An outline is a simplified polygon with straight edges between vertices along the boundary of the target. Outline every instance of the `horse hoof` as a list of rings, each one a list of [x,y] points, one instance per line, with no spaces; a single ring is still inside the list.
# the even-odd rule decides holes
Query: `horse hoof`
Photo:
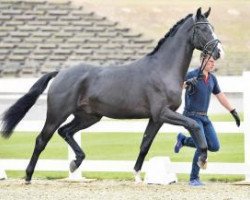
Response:
[[[26,180],[25,183],[25,185],[30,185],[31,183],[31,181]]]
[[[134,173],[135,183],[142,183],[141,174],[140,176],[140,171],[136,172],[135,170]]]
[[[74,160],[72,160],[70,164],[70,172],[72,173],[78,168]]]
[[[142,181],[141,177],[135,177],[135,183],[138,184],[142,183]]]

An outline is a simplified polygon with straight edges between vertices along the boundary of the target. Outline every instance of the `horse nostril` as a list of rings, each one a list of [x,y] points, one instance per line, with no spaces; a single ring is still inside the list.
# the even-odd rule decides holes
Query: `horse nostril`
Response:
[[[225,55],[225,53],[221,44],[221,43],[218,44],[218,48],[219,54],[221,59],[223,59]]]
[[[219,48],[218,54],[218,58],[222,57],[221,56],[221,50]]]

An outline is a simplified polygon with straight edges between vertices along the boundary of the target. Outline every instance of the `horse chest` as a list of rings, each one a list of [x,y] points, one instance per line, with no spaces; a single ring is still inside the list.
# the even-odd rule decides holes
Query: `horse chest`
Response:
[[[171,83],[173,84],[164,84],[164,86],[165,86],[163,91],[160,92],[164,93],[161,95],[165,97],[164,104],[170,107],[174,110],[178,108],[181,104],[182,93],[182,89],[179,84],[175,84]]]
[[[177,83],[166,81],[161,84],[161,87],[159,87],[159,91],[158,92],[163,94],[166,98],[170,100],[173,99],[180,99],[182,94],[182,86],[178,83]]]

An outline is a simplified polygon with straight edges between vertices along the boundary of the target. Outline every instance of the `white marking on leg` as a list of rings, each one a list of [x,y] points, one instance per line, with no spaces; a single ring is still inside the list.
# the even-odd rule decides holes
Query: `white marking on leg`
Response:
[[[142,183],[141,174],[140,176],[140,171],[136,172],[135,170],[134,173],[135,183]]]

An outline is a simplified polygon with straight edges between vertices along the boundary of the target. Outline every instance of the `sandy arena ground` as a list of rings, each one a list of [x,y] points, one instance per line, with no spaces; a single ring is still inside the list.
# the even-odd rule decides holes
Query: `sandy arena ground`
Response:
[[[102,181],[98,180],[89,182],[84,181],[80,182],[72,182],[65,180],[33,180],[32,185],[25,185],[23,180],[14,180],[9,179],[9,180],[0,181],[0,200],[42,200],[46,199],[61,200],[81,199],[88,200],[92,199],[111,200],[139,200],[143,199],[144,200],[148,199],[159,200],[164,199],[168,200],[172,199],[185,200],[189,199],[196,200],[214,199],[219,200],[250,200],[250,185],[236,185],[229,183],[206,183],[206,186],[195,188],[188,186],[187,183],[182,182],[170,185],[153,185],[137,184],[131,181],[104,180]]]

